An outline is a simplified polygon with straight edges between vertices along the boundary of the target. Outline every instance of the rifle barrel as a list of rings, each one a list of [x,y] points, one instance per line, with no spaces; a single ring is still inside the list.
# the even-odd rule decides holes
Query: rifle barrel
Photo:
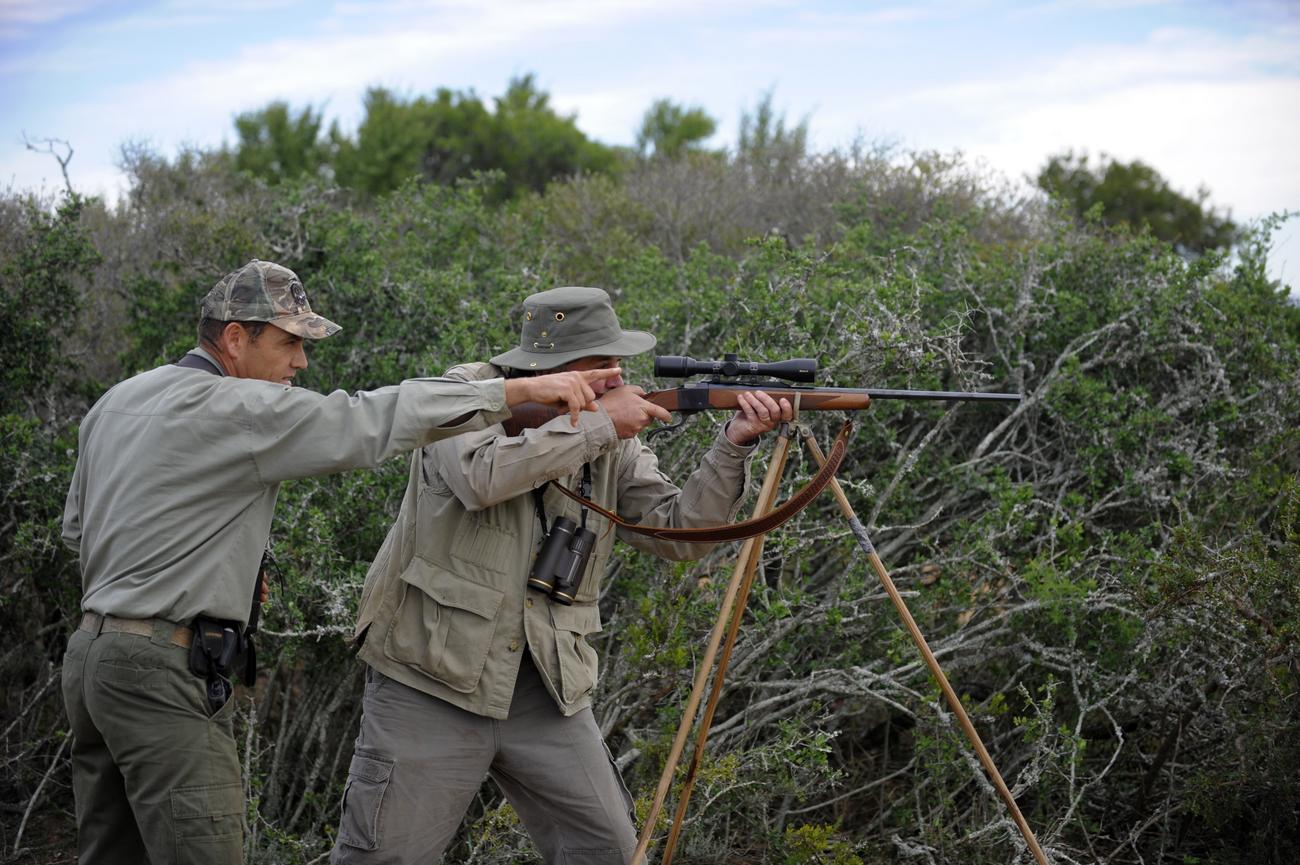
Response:
[[[936,400],[959,401],[963,400],[986,401],[1001,401],[1018,402],[1022,400],[1022,395],[1013,393],[924,391],[881,389],[865,389],[869,396],[874,399]]]
[[[796,393],[826,397],[842,396],[851,398],[865,396],[876,399],[967,401],[991,401],[1020,402],[1023,395],[1012,393],[933,391],[894,389],[848,388],[792,385],[781,382],[700,382],[683,385],[676,389],[685,393],[702,394],[712,390],[720,392],[728,390],[762,390],[781,395]]]

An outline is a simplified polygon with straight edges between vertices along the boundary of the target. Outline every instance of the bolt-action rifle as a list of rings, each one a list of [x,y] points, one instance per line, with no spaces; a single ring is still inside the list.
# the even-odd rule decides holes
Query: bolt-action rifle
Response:
[[[1014,393],[967,392],[825,387],[814,386],[818,361],[807,357],[765,364],[739,360],[735,354],[728,354],[720,361],[701,361],[681,356],[654,356],[654,373],[656,377],[683,379],[698,375],[713,376],[703,381],[685,383],[678,387],[647,392],[643,398],[681,416],[677,423],[650,430],[650,436],[680,427],[690,415],[709,410],[736,410],[739,406],[737,395],[743,391],[765,391],[775,400],[785,398],[802,411],[865,410],[873,399],[1019,402],[1022,396]],[[526,403],[512,408],[512,417],[505,422],[506,434],[517,435],[524,429],[536,427],[564,413],[558,409],[534,403]]]

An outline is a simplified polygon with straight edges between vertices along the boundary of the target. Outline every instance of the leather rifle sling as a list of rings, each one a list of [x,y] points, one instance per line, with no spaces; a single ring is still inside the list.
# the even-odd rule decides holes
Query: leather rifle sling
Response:
[[[711,543],[744,539],[769,532],[788,521],[809,504],[830,483],[844,458],[847,448],[847,441],[852,429],[852,422],[846,421],[833,443],[830,452],[821,468],[808,484],[779,507],[760,517],[722,526],[695,528],[673,528],[636,524],[558,484],[550,482],[558,491],[628,531],[668,541]]]

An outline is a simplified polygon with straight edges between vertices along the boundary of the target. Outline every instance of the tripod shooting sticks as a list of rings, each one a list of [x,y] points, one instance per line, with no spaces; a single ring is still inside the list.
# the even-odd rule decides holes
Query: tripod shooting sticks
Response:
[[[983,767],[1005,804],[1031,852],[1039,865],[1049,865],[1047,858],[996,767],[956,693],[952,687],[888,573],[862,525],[837,480],[832,479],[830,485],[837,502],[861,548],[866,555],[911,637],[940,688]],[[808,448],[819,465],[824,463],[825,457],[809,429],[801,426],[801,433]]]

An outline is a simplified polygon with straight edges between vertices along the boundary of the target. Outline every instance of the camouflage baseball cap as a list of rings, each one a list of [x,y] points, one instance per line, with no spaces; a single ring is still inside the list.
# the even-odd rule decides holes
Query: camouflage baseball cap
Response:
[[[277,264],[254,259],[242,267],[226,275],[211,289],[202,302],[201,317],[224,321],[268,322],[290,333],[309,339],[323,339],[341,331],[340,326],[314,313],[311,308],[303,285],[294,272]]]

